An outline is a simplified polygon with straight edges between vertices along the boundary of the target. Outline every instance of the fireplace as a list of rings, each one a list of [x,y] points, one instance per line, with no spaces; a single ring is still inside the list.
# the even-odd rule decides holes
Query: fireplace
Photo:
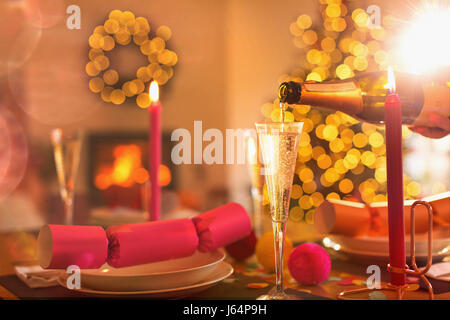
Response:
[[[122,206],[142,210],[145,194],[144,189],[148,181],[148,134],[131,132],[107,133],[90,133],[86,140],[90,156],[88,160],[88,176],[90,201],[93,206],[107,206],[111,207]],[[172,162],[170,156],[173,144],[170,140],[170,133],[165,132],[162,136],[162,164],[160,168],[160,183],[164,189],[174,189],[176,185],[176,167]]]

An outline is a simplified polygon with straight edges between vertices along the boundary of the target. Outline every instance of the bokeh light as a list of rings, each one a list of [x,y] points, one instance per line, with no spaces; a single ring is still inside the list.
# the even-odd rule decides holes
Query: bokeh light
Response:
[[[450,42],[447,38],[442,36],[442,32],[447,32],[450,28],[450,8],[448,4],[430,1],[423,4],[423,8],[417,10],[405,28],[405,33],[401,38],[401,47],[398,53],[399,59],[411,72],[422,73],[426,71],[432,70],[440,66],[450,66]]]
[[[297,159],[291,199],[290,213],[294,216],[291,221],[312,223],[315,209],[326,199],[343,199],[350,196],[355,199],[366,203],[386,201],[386,147],[383,127],[361,122],[341,112],[333,112],[307,105],[289,105],[286,111],[290,121],[294,120],[304,123]],[[289,25],[289,31],[293,38],[294,45],[300,53],[297,65],[291,73],[282,75],[278,81],[320,81],[334,78],[347,79],[361,72],[382,70],[386,70],[393,57],[388,52],[392,51],[393,28],[397,28],[399,19],[390,14],[380,26],[372,26],[368,13],[362,8],[349,8],[340,1],[321,0],[321,12],[322,22],[316,21],[304,13]],[[450,147],[442,147],[446,153],[433,160],[426,158],[418,163],[413,162],[423,145],[418,146],[407,143],[416,139],[418,135],[403,126],[402,135],[408,148],[417,151],[406,153],[406,161],[405,172],[412,173],[405,176],[405,199],[419,199],[425,192],[429,194],[445,191],[448,183],[439,178],[428,191],[420,182],[428,174],[429,162],[434,161],[443,173],[449,171],[441,167],[446,161]],[[279,122],[279,102],[276,100],[262,105],[261,112],[264,117]],[[434,45],[447,48],[448,44],[436,30],[446,30],[450,28],[441,26],[427,32],[439,38]],[[421,49],[429,54],[424,60],[433,60],[431,52],[426,46]],[[439,23],[447,23],[450,18],[444,19],[440,16]],[[414,46],[422,46],[421,42],[415,41]],[[418,168],[414,173],[411,168]]]
[[[89,60],[85,67],[85,72],[94,79],[102,78],[104,83],[113,89],[105,87],[100,88],[101,84],[97,79],[89,83],[89,89],[95,93],[99,93],[104,102],[110,102],[117,105],[125,102],[127,98],[132,98],[136,96],[135,101],[139,107],[144,108],[148,106],[148,100],[142,94],[145,89],[146,84],[153,80],[160,85],[166,84],[173,76],[173,67],[178,63],[178,57],[176,53],[166,48],[166,43],[172,36],[172,30],[167,26],[161,26],[156,30],[156,34],[153,38],[149,38],[150,26],[147,19],[143,17],[136,17],[131,11],[123,11],[115,9],[111,11],[103,25],[96,26],[89,38]],[[149,64],[141,66],[134,72],[136,79],[123,79],[116,70],[109,69],[110,61],[104,52],[113,50],[118,45],[126,46],[132,42],[138,46],[141,53],[147,57]]]

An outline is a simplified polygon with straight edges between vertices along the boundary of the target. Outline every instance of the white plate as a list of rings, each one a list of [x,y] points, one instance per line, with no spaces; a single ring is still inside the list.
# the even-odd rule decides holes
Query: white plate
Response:
[[[221,262],[212,274],[199,283],[187,286],[178,287],[155,290],[127,291],[107,291],[97,290],[85,287],[79,289],[75,289],[73,291],[91,294],[102,295],[148,295],[154,298],[177,298],[187,296],[205,290],[230,276],[234,271],[231,265],[225,262]],[[58,278],[58,283],[67,289],[65,279],[68,276],[64,274],[62,277]]]
[[[81,270],[81,286],[96,290],[105,291],[139,291],[158,290],[170,288],[188,286],[202,281],[213,273],[225,257],[225,253],[221,250],[205,253],[198,252],[188,257],[122,268],[114,268],[106,264],[98,269],[87,269]]]
[[[328,238],[331,242],[326,246],[338,253],[344,254],[358,261],[366,263],[368,262],[375,263],[387,263],[389,260],[389,253],[388,238],[355,238],[333,235],[328,236]],[[434,261],[440,261],[446,256],[450,254],[450,239],[446,238],[447,239],[434,239],[433,244],[432,257]],[[416,260],[419,265],[426,263],[427,257],[426,241],[416,240]],[[410,255],[409,240],[406,243],[406,258],[409,259]]]
[[[342,250],[352,252],[364,253],[376,255],[384,255],[388,256],[389,250],[389,241],[387,237],[366,237],[356,238],[339,235],[331,235],[327,237],[335,243],[339,244]],[[432,255],[441,255],[450,252],[450,238],[437,238],[433,238]],[[426,235],[417,235],[415,243],[416,256],[427,256],[427,240]],[[409,256],[410,250],[410,243],[409,236],[406,236],[405,243],[407,257]]]

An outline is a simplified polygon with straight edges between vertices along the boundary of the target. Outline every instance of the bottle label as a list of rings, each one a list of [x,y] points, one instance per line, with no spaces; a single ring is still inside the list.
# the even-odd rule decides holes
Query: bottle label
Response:
[[[349,80],[347,81],[332,82],[310,83],[303,83],[303,88],[307,90],[305,91],[312,92],[335,92],[352,91],[358,89],[358,87],[354,80]]]

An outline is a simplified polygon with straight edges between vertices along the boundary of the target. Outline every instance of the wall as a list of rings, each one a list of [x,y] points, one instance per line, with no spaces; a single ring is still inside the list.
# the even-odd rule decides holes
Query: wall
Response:
[[[113,9],[130,10],[149,19],[153,32],[159,25],[169,25],[174,35],[168,43],[171,49],[178,53],[179,60],[174,76],[167,85],[161,88],[161,98],[163,105],[163,128],[170,131],[176,128],[186,128],[193,132],[193,120],[203,120],[203,130],[210,128],[224,129],[226,124],[225,55],[225,12],[226,2],[202,0],[194,1],[167,0],[163,1],[90,1],[81,0],[74,2],[81,7],[82,20],[81,30],[68,30],[65,25],[65,15],[54,27],[43,29],[38,43],[28,60],[16,77],[12,77],[13,86],[23,85],[26,89],[20,99],[27,114],[29,137],[34,145],[44,144],[49,146],[49,130],[57,125],[67,129],[81,127],[87,131],[146,131],[148,126],[147,112],[130,103],[119,106],[103,103],[98,95],[88,91],[88,77],[84,72],[84,67],[88,60],[88,38],[95,26],[103,23],[109,12]],[[180,189],[188,189],[205,198],[208,189],[225,186],[225,168],[221,166],[181,165],[180,170],[181,175],[178,180]],[[121,63],[125,61],[132,68],[137,68],[142,60],[137,48],[111,51],[112,67],[117,68],[122,75],[126,70]],[[86,161],[88,156],[84,150],[79,183],[79,191],[86,190]],[[65,6],[70,4],[66,1]]]

